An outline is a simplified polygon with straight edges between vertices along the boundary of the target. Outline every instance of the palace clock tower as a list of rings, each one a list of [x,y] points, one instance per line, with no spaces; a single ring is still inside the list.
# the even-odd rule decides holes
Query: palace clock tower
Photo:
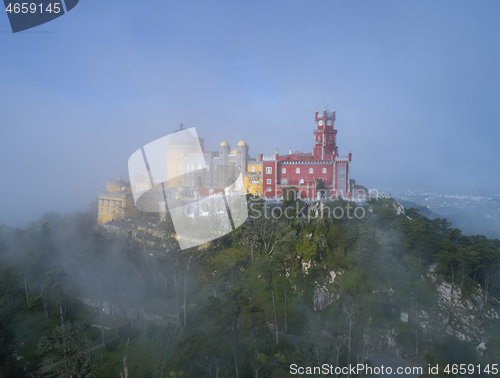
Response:
[[[336,138],[337,130],[334,129],[335,115],[335,109],[330,112],[325,109],[320,114],[316,109],[315,118],[318,127],[314,131],[314,142],[313,155],[315,160],[334,160],[337,155],[338,157],[338,148],[336,142]]]

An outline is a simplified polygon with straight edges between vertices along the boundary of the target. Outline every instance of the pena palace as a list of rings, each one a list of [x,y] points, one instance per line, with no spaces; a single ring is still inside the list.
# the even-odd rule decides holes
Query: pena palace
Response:
[[[335,110],[329,111],[325,109],[321,113],[316,110],[314,119],[316,124],[313,134],[312,152],[291,151],[286,155],[279,155],[277,148],[273,155],[264,156],[262,152],[254,158],[249,157],[249,146],[245,141],[241,140],[233,150],[225,140],[220,144],[217,151],[205,151],[203,139],[199,138],[202,153],[195,154],[181,154],[181,146],[166,153],[177,158],[170,160],[168,177],[175,177],[175,181],[167,180],[166,187],[177,191],[183,188],[196,188],[200,195],[208,195],[226,190],[223,183],[227,183],[227,166],[232,167],[241,174],[238,186],[234,189],[267,199],[280,199],[285,188],[296,187],[297,197],[304,199],[318,199],[320,194],[326,196],[348,198],[365,194],[366,190],[363,186],[357,185],[350,176],[351,152],[346,156],[340,156],[337,144],[337,131],[335,127]],[[113,219],[128,217],[135,213],[132,191],[145,191],[151,187],[146,177],[141,176],[131,177],[131,182],[126,182],[119,177],[115,180],[108,180],[107,190],[99,193],[99,206],[98,223],[102,224]],[[206,169],[193,172],[188,170],[204,160]],[[179,131],[184,129],[181,123]]]

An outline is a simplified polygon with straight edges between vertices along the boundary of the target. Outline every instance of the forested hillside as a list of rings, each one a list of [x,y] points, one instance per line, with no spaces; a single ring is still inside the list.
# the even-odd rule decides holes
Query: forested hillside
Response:
[[[272,212],[257,199],[250,197],[249,219],[236,231],[202,247],[179,251],[171,219],[162,219],[156,214],[140,214],[135,219],[115,221],[103,227],[95,226],[96,214],[93,210],[68,215],[48,214],[23,230],[0,226],[0,377],[164,377],[290,377],[290,365],[320,366],[324,363],[335,366],[369,362],[375,352],[395,356],[418,366],[453,363],[481,364],[496,363],[500,360],[500,318],[500,241],[478,236],[465,236],[443,219],[430,220],[412,208],[400,212],[392,199],[374,199],[363,205],[363,211],[353,212],[354,203],[337,200],[308,211],[300,200],[286,200]]]

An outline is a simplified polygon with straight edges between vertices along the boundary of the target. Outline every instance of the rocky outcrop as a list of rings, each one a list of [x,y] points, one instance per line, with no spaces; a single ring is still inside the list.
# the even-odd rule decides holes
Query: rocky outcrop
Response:
[[[343,274],[342,270],[338,272],[333,271],[329,271],[324,282],[315,281],[316,287],[314,292],[314,296],[313,309],[316,311],[321,310],[331,304],[337,299],[339,298],[339,294],[336,294],[330,290],[334,281],[337,276]]]

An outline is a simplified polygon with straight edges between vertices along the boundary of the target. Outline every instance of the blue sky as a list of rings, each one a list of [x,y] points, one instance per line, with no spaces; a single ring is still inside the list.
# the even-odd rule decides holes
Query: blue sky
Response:
[[[0,223],[22,226],[47,211],[66,212],[85,208],[105,186],[105,181],[118,175],[127,176],[127,158],[138,148],[177,129],[181,122],[187,127],[196,127],[207,149],[215,149],[224,138],[234,147],[241,138],[249,142],[251,154],[293,150],[312,151],[315,108],[336,108],[339,150],[342,155],[353,152],[352,174],[359,184],[383,190],[392,186],[459,191],[472,185],[499,194],[500,86],[500,3],[496,1],[335,1],[153,1],[147,2],[82,0],[69,14],[29,31],[11,34],[7,14],[0,14]]]

